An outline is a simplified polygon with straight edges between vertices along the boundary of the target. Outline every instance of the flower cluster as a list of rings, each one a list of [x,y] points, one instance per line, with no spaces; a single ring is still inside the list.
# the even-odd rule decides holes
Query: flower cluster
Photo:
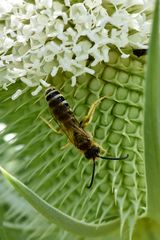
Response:
[[[26,87],[33,87],[32,95],[36,95],[42,88],[48,86],[47,79],[50,74],[53,78],[59,70],[72,73],[72,86],[76,85],[76,78],[85,73],[95,74],[92,67],[96,65],[102,61],[109,62],[109,50],[112,45],[116,46],[121,53],[123,58],[129,57],[121,50],[126,47],[131,46],[137,48],[147,48],[150,26],[150,21],[147,21],[145,12],[142,10],[145,6],[141,5],[140,11],[136,10],[136,13],[131,10],[133,6],[127,4],[128,1],[115,0],[103,6],[102,0],[86,0],[81,3],[77,3],[71,4],[69,0],[64,0],[63,4],[57,1],[47,0],[35,0],[34,4],[20,0],[12,1],[7,1],[1,0],[0,5],[0,85],[5,89],[11,84],[19,80],[26,84]],[[17,98],[26,89],[18,89],[14,95],[13,99]],[[88,66],[88,59],[90,63]]]

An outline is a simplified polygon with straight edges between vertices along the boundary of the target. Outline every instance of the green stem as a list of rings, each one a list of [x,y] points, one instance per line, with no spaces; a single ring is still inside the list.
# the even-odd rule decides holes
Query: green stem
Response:
[[[160,1],[158,0],[156,2],[154,14],[153,24],[150,44],[149,51],[148,64],[146,81],[145,92],[145,116],[144,129],[145,151],[145,166],[146,170],[147,192],[147,215],[153,219],[160,221],[160,161],[160,36],[159,38],[160,31],[159,27],[160,21],[160,8],[159,10]]]

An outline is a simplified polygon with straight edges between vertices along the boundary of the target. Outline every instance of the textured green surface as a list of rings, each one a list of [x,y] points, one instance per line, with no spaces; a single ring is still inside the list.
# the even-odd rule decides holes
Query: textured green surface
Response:
[[[15,92],[14,86],[6,92],[2,91],[0,97],[2,102],[0,110],[1,122],[5,122],[8,126],[1,135],[1,137],[9,133],[17,133],[17,136],[12,144],[4,143],[1,139],[1,159],[12,148],[11,152],[15,151],[14,155],[11,153],[2,165],[8,170],[14,174],[18,174],[20,179],[49,203],[75,218],[90,223],[104,223],[109,219],[120,217],[122,225],[128,220],[131,229],[134,217],[140,216],[145,212],[146,202],[146,191],[144,173],[143,150],[143,93],[144,83],[143,74],[144,62],[135,57],[127,59],[121,59],[116,51],[110,52],[111,60],[109,65],[100,64],[99,66],[95,67],[96,73],[95,77],[87,75],[82,76],[78,79],[76,88],[72,88],[70,84],[70,76],[66,73],[59,73],[57,77],[52,80],[52,85],[56,86],[64,96],[69,103],[78,119],[81,121],[92,103],[101,96],[107,96],[98,107],[94,115],[93,122],[86,128],[94,137],[97,142],[107,150],[106,154],[114,156],[129,154],[128,159],[123,161],[109,161],[97,160],[96,176],[93,187],[90,191],[86,187],[90,179],[92,168],[92,162],[86,160],[80,152],[71,145],[64,149],[60,148],[66,144],[67,139],[63,134],[59,135],[55,133],[42,122],[39,115],[49,120],[51,118],[43,94],[36,97],[30,97],[30,92],[14,101],[10,101],[11,92]],[[15,209],[7,214],[7,221],[11,221],[13,225],[21,222],[21,218],[16,219],[18,210]],[[24,214],[25,218],[24,222],[32,222],[32,226],[38,221],[45,222],[33,213],[34,218],[25,212]],[[66,233],[62,234],[61,230],[56,229],[54,232],[56,237],[61,236],[61,239],[71,239],[70,235]],[[24,143],[24,147],[17,152],[13,147]],[[33,233],[43,236],[38,230]],[[55,227],[49,227],[52,234]],[[47,234],[51,234],[46,226]],[[55,128],[56,125],[53,120],[52,124]]]

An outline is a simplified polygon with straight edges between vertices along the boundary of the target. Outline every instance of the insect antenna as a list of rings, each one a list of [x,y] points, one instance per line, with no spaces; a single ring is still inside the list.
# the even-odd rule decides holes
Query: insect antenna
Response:
[[[98,155],[96,156],[103,159],[112,160],[120,160],[127,159],[129,155],[128,153],[126,156],[118,157],[120,158],[116,157],[105,157]],[[96,164],[95,159],[93,159],[93,166],[92,175],[90,183],[87,187],[88,189],[91,188],[93,183],[95,174],[95,170]]]
[[[95,174],[95,169],[96,163],[94,158],[93,161],[93,168],[91,180],[89,186],[87,186],[88,189],[92,187],[90,186],[92,186]]]
[[[96,156],[103,159],[112,160],[120,160],[127,159],[129,155],[127,154],[126,156],[118,157],[120,158],[112,157],[104,157],[102,156],[98,155]]]

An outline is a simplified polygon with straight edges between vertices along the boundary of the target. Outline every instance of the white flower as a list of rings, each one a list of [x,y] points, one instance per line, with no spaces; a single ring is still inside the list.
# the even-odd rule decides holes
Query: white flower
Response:
[[[42,7],[51,8],[52,7],[53,1],[54,0],[35,0],[35,3],[38,8],[44,8]]]
[[[68,71],[72,73],[71,85],[75,86],[77,77],[85,73],[94,74],[94,70],[91,67],[95,66],[103,61],[108,63],[111,44],[117,47],[123,58],[130,56],[123,53],[122,49],[129,46],[136,48],[147,48],[150,31],[150,27],[151,21],[146,18],[145,11],[147,7],[147,1],[130,1],[112,0],[108,1],[112,4],[112,15],[110,12],[109,5],[102,5],[102,0],[86,0],[79,3],[71,3],[70,0],[65,0],[63,4],[57,1],[49,0],[37,0],[33,3],[20,0],[13,1],[9,0],[0,0],[0,20],[3,20],[0,25],[0,71],[1,75],[0,84],[5,90],[10,85],[14,83],[19,79],[26,85],[33,88],[32,94],[33,96],[42,90],[42,87],[47,87],[46,79],[48,75],[56,77],[59,69],[63,71]],[[142,5],[138,11],[128,11],[136,4]],[[22,90],[16,93],[13,99],[20,95],[24,91]],[[91,68],[87,66],[89,59]]]
[[[90,28],[92,24],[92,16],[87,10],[84,4],[82,3],[78,3],[73,5],[70,7],[70,17],[72,20],[74,24],[81,25],[85,27],[86,28]]]
[[[86,0],[84,1],[86,6],[91,9],[93,9],[101,5],[102,4],[102,0]]]

